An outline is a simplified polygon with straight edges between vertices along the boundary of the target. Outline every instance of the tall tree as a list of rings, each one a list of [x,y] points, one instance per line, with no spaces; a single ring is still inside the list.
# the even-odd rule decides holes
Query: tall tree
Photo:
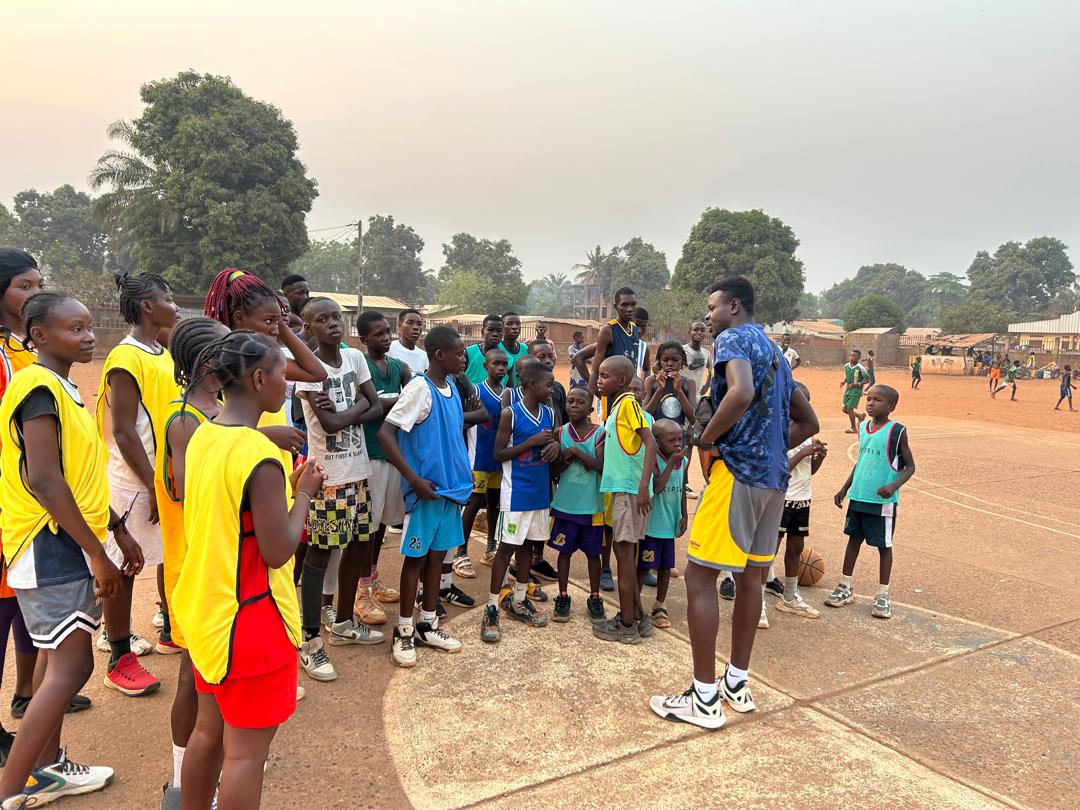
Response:
[[[818,296],[809,291],[804,291],[800,299],[798,306],[798,317],[802,319],[814,319],[818,318],[820,314]]]
[[[616,249],[609,258],[610,270],[606,271],[609,276],[608,285],[608,295],[612,300],[616,290],[623,287],[630,287],[641,297],[664,289],[669,281],[670,275],[665,254],[639,237],[634,237],[621,247]]]
[[[939,326],[943,313],[960,305],[966,300],[969,291],[962,277],[946,272],[933,275],[926,279],[926,287],[922,299],[908,314],[909,326]]]
[[[185,71],[175,77],[142,85],[140,96],[146,108],[134,122],[118,122],[109,128],[109,136],[127,143],[127,150],[110,150],[102,156],[89,177],[92,187],[111,189],[101,199],[98,214],[108,224],[118,246],[128,249],[126,261],[140,269],[164,274],[182,292],[203,292],[214,274],[224,266],[237,265],[273,277],[283,265],[303,254],[309,245],[304,220],[318,191],[296,156],[297,140],[294,128],[275,106],[248,97],[226,77]]]
[[[848,331],[866,327],[883,327],[896,328],[902,333],[905,327],[905,316],[903,311],[897,303],[886,296],[873,294],[865,296],[857,301],[850,304],[845,308],[843,315],[844,327]]]
[[[505,239],[498,240],[480,239],[468,233],[458,233],[453,236],[450,243],[443,245],[444,264],[439,273],[439,280],[448,286],[455,275],[464,272],[474,272],[484,283],[476,298],[469,303],[469,307],[485,312],[498,312],[522,307],[526,301],[527,287],[522,276],[520,260],[514,255],[511,243]],[[447,292],[445,286],[439,298],[442,303]]]
[[[357,264],[355,242],[351,243],[332,240],[316,240],[311,242],[307,251],[271,277],[276,283],[289,274],[299,274],[307,280],[312,290],[345,294],[357,292]],[[369,292],[381,294],[381,290],[369,288]]]
[[[525,311],[529,314],[545,315],[551,317],[567,317],[573,314],[574,294],[571,283],[566,274],[550,274],[529,284]]]
[[[586,251],[586,259],[584,263],[575,264],[572,269],[577,271],[577,282],[581,284],[601,286],[603,289],[607,289],[609,283],[608,272],[610,265],[608,264],[609,254],[598,244],[595,249]]]
[[[755,318],[764,323],[792,320],[797,316],[805,280],[803,264],[794,254],[799,242],[791,228],[780,220],[758,210],[737,212],[709,207],[693,227],[683,249],[671,282],[673,288],[693,292],[702,292],[726,275],[741,275],[747,277],[754,284],[756,293]]]
[[[1022,244],[1013,240],[1000,245],[992,256],[986,251],[978,251],[967,272],[973,297],[1013,311],[1022,317],[1042,315],[1050,302],[1071,288],[1078,281],[1064,243],[1057,238],[1045,236],[1034,238]]]
[[[819,299],[823,317],[840,317],[847,306],[867,295],[881,295],[889,298],[898,304],[905,312],[909,312],[919,305],[927,291],[926,279],[919,273],[897,263],[878,263],[861,266],[854,277],[835,284],[823,293]]]
[[[949,334],[1004,333],[1013,317],[1012,313],[990,302],[973,298],[942,314],[940,325],[943,333]]]
[[[363,235],[362,261],[365,272],[365,287],[374,293],[394,297],[406,302],[418,302],[426,282],[420,256],[424,246],[424,240],[409,226],[402,223],[395,223],[394,217],[389,215],[376,215],[369,218],[367,228]]]
[[[639,299],[639,303],[648,310],[650,317],[649,324],[650,334],[660,334],[668,332],[680,339],[684,338],[690,324],[693,320],[706,318],[708,294],[702,292],[666,289],[651,293]]]

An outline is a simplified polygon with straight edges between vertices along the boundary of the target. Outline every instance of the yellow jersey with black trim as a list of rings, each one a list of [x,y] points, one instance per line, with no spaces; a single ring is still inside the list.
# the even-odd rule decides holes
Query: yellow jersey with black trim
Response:
[[[58,417],[59,462],[63,476],[87,524],[103,543],[109,520],[109,489],[105,473],[106,451],[93,419],[81,402],[72,384],[44,366],[34,364],[13,375],[0,405],[0,497],[0,529],[2,533],[4,557],[9,568],[15,564],[41,530],[47,526],[54,535],[60,530],[57,523],[30,490],[26,475],[25,444],[14,417],[17,410],[31,393],[44,388],[55,401]]]
[[[195,668],[208,683],[220,684],[231,672],[234,633],[241,608],[261,599],[270,599],[284,625],[289,639],[297,649],[301,644],[299,607],[292,575],[292,560],[276,570],[266,566],[256,594],[240,599],[241,554],[257,541],[251,524],[248,488],[256,470],[266,463],[281,468],[281,454],[275,445],[255,429],[205,422],[195,431],[186,451],[185,470],[184,525],[188,547],[172,597],[172,605]]]
[[[108,417],[110,386],[108,380],[113,370],[123,370],[132,376],[138,389],[141,406],[149,419],[154,445],[147,453],[156,457],[157,451],[163,444],[165,414],[171,402],[183,394],[174,379],[174,362],[168,350],[162,347],[161,352],[154,352],[131,338],[132,342],[121,342],[109,352],[103,368],[99,385],[96,413],[97,427],[103,438],[111,435],[111,422]]]
[[[172,596],[187,550],[183,505],[178,495],[173,474],[172,458],[168,451],[168,431],[173,421],[181,417],[194,419],[198,426],[209,420],[206,414],[189,404],[185,405],[182,399],[176,399],[169,404],[163,416],[162,439],[157,448],[155,463],[155,490],[163,548],[163,562],[164,592],[170,615],[173,642],[181,646],[186,646],[173,609]]]

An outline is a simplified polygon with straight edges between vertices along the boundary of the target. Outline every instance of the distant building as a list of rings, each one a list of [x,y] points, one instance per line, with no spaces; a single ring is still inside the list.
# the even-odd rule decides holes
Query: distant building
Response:
[[[1080,351],[1080,310],[1054,319],[1013,323],[1008,326],[1008,334],[1017,336],[1012,340],[1022,347],[1055,353]]]
[[[607,322],[612,316],[611,311],[611,302],[606,300],[605,289],[601,284],[576,284],[569,287],[573,294],[573,316],[575,320]]]

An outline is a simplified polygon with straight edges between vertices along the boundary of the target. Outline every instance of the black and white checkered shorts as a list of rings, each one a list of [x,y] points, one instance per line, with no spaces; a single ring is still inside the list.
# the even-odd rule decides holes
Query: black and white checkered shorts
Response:
[[[366,480],[325,487],[311,503],[308,519],[308,542],[312,547],[327,549],[341,549],[353,542],[365,542],[369,540],[370,522],[370,503]]]

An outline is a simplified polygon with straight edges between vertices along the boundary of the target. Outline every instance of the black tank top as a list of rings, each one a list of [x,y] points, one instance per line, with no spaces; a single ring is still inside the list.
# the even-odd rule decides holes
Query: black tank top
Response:
[[[606,357],[622,355],[630,359],[636,370],[638,367],[638,357],[640,340],[636,325],[632,324],[629,335],[615,318],[608,322],[611,328],[612,339],[607,349]]]

